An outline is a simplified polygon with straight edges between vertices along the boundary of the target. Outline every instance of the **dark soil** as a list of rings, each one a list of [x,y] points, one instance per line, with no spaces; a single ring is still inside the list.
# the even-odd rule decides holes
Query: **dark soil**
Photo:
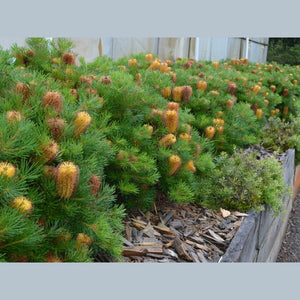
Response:
[[[300,191],[299,189],[297,195],[294,200],[293,207],[291,211],[290,216],[288,222],[286,233],[279,253],[277,258],[277,262],[300,262]]]

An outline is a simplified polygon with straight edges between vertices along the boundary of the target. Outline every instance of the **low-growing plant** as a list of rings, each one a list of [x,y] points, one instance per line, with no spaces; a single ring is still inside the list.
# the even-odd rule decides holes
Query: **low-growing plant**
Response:
[[[199,200],[201,204],[214,209],[225,208],[232,211],[246,212],[250,210],[262,210],[264,204],[268,204],[275,213],[279,213],[283,211],[282,196],[288,193],[287,187],[284,182],[281,164],[273,157],[260,160],[257,159],[257,153],[254,152],[250,153],[236,150],[231,157],[225,151],[218,156],[215,161],[216,167],[208,174],[206,179],[202,181],[202,185],[199,194]]]

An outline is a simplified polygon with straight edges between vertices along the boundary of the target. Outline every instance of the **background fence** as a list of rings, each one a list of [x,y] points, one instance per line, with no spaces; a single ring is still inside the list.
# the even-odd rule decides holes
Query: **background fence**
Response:
[[[189,57],[198,60],[218,61],[223,59],[234,58],[247,58],[252,62],[257,62],[262,63],[266,61],[268,48],[268,38],[243,38],[209,37],[191,38],[187,37],[179,38],[114,38],[107,37],[101,38],[73,38],[69,38],[74,44],[74,51],[80,56],[84,57],[87,62],[93,61],[97,56],[108,56],[115,60],[126,55],[143,52],[156,54],[163,60],[169,59],[173,60],[179,57]],[[12,44],[16,43],[20,46],[26,46],[25,38],[11,39],[0,38],[0,45],[5,49],[9,48]]]

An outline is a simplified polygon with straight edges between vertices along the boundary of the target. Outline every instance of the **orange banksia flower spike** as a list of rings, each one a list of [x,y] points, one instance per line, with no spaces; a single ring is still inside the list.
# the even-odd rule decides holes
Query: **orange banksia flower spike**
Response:
[[[78,184],[79,178],[79,168],[74,163],[70,162],[66,161],[68,162],[63,162],[58,165],[56,169],[56,171],[55,178],[57,191],[59,195],[62,199],[69,199],[75,192]]]

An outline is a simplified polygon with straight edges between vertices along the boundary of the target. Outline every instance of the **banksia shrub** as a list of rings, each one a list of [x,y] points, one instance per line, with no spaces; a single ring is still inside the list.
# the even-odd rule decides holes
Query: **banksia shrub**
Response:
[[[13,199],[12,204],[12,208],[14,208],[21,212],[22,213],[31,214],[33,210],[33,205],[31,201],[26,197],[22,196],[21,196]]]
[[[170,133],[171,134],[168,134],[162,138],[161,138],[159,142],[159,146],[162,146],[169,147],[176,143],[176,136]]]
[[[64,199],[68,199],[72,197],[72,196],[76,191],[79,179],[79,168],[74,163],[70,162],[62,162],[57,166],[56,171],[55,182],[56,180],[56,188],[60,198]]]
[[[174,175],[179,169],[182,163],[182,162],[181,158],[177,155],[171,155],[173,156],[169,157],[169,163],[170,171],[170,175]]]
[[[172,133],[176,132],[176,131],[178,127],[178,112],[174,110],[168,110],[165,115],[165,125],[167,129],[168,133]]]
[[[8,162],[0,162],[0,176],[5,177],[7,177],[9,179],[13,177],[16,173],[17,169],[14,165]]]
[[[90,115],[86,112],[78,112],[76,115],[76,117],[73,122],[74,129],[74,133],[75,137],[77,137],[84,133],[90,125],[92,121],[92,119]]]
[[[44,108],[48,106],[52,107],[57,113],[58,114],[60,114],[62,112],[63,106],[63,101],[62,96],[57,92],[49,91],[44,95],[43,100],[43,106]]]

